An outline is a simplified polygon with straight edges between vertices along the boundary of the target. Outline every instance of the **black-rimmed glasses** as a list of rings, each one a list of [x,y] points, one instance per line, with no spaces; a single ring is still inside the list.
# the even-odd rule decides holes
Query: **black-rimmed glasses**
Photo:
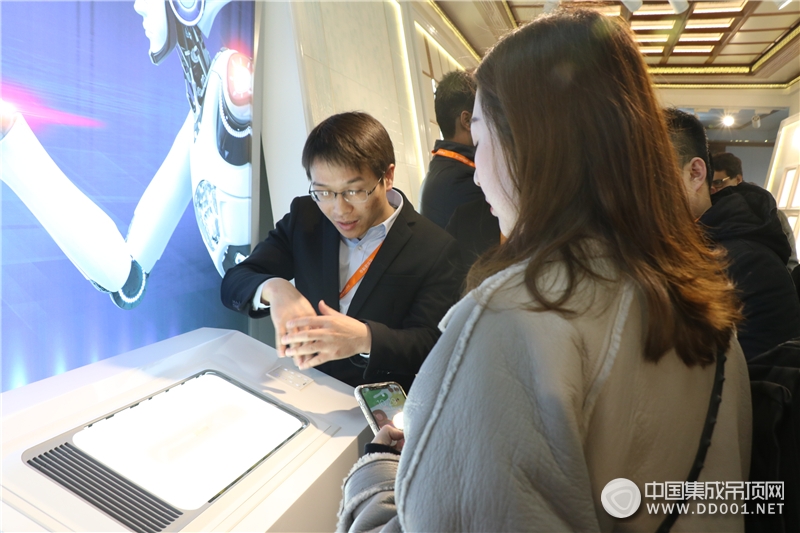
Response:
[[[355,204],[364,203],[368,200],[369,196],[373,193],[383,180],[385,175],[384,173],[379,179],[375,186],[370,190],[348,190],[337,192],[326,190],[315,190],[309,187],[309,193],[314,201],[321,203],[329,203],[335,201],[336,197],[340,195],[346,202]]]

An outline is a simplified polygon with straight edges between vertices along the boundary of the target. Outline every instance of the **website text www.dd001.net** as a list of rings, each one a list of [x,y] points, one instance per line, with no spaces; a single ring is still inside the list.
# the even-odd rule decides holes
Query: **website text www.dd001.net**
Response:
[[[704,515],[735,514],[748,515],[752,514],[765,515],[778,515],[783,514],[783,503],[754,502],[732,503],[709,503],[697,502],[675,503],[660,502],[658,503],[645,503],[648,514],[671,514],[674,510],[679,514],[686,515],[693,514]]]

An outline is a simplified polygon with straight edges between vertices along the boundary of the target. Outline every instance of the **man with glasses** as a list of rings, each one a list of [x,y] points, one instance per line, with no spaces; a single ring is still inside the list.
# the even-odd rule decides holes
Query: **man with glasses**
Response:
[[[711,195],[729,186],[735,186],[743,182],[743,177],[741,160],[732,153],[721,153],[713,154],[712,158],[713,170],[713,179],[711,183]]]
[[[711,193],[712,195],[725,188],[738,185],[744,183],[743,176],[742,163],[741,159],[731,153],[726,152],[713,154],[712,161],[714,169],[714,175],[711,185]],[[785,214],[778,208],[777,215],[781,224],[783,232],[786,236],[791,247],[791,254],[787,262],[787,267],[790,272],[794,270],[798,265],[797,249],[793,230]]]
[[[271,316],[276,332],[276,347],[280,356],[292,356],[301,369],[314,367],[352,386],[379,381],[399,381],[407,390],[425,358],[439,336],[438,323],[457,298],[461,279],[457,276],[459,256],[454,239],[436,225],[417,213],[403,194],[392,187],[395,169],[394,149],[388,134],[379,122],[365,113],[345,113],[329,117],[312,130],[303,149],[302,162],[310,181],[309,196],[295,198],[288,213],[244,261],[227,272],[222,284],[222,301],[227,307],[256,317]]]

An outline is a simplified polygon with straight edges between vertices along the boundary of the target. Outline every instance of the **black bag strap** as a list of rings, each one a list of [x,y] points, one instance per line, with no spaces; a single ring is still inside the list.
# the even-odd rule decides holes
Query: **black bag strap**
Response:
[[[688,482],[696,482],[703,467],[707,452],[710,446],[714,428],[717,418],[719,408],[722,398],[722,393],[723,383],[725,379],[724,374],[724,368],[726,357],[721,349],[717,356],[716,372],[705,423],[702,433],[697,453],[693,464],[687,479]],[[679,516],[677,509],[679,505],[687,503],[687,499],[685,497],[679,504],[674,506],[672,512],[666,516],[655,533],[668,533]]]

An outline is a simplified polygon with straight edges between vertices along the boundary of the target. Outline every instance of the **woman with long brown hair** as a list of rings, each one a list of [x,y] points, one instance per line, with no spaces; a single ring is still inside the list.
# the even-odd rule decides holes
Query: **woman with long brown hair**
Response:
[[[373,442],[380,446],[405,438],[402,454],[368,453],[347,480],[339,528],[368,529],[382,523],[409,531],[541,531],[655,530],[665,517],[646,508],[644,503],[671,503],[665,497],[647,498],[646,483],[686,482],[695,461],[704,429],[714,428],[699,480],[724,482],[746,480],[750,448],[749,384],[743,355],[734,334],[740,307],[718,256],[706,246],[691,217],[667,131],[645,65],[629,32],[622,24],[591,11],[573,10],[543,16],[503,38],[480,64],[472,130],[476,146],[476,178],[509,240],[481,258],[469,273],[469,293],[444,317],[443,335],[424,364],[406,405],[405,434],[392,428],[382,430]],[[681,530],[728,531],[744,529],[742,515],[688,515],[677,520]],[[628,484],[628,493],[603,496],[604,487],[621,477],[638,486],[643,508],[629,517],[639,502]],[[709,401],[723,371],[726,379],[720,400]],[[710,403],[719,408],[711,423],[706,423]]]

